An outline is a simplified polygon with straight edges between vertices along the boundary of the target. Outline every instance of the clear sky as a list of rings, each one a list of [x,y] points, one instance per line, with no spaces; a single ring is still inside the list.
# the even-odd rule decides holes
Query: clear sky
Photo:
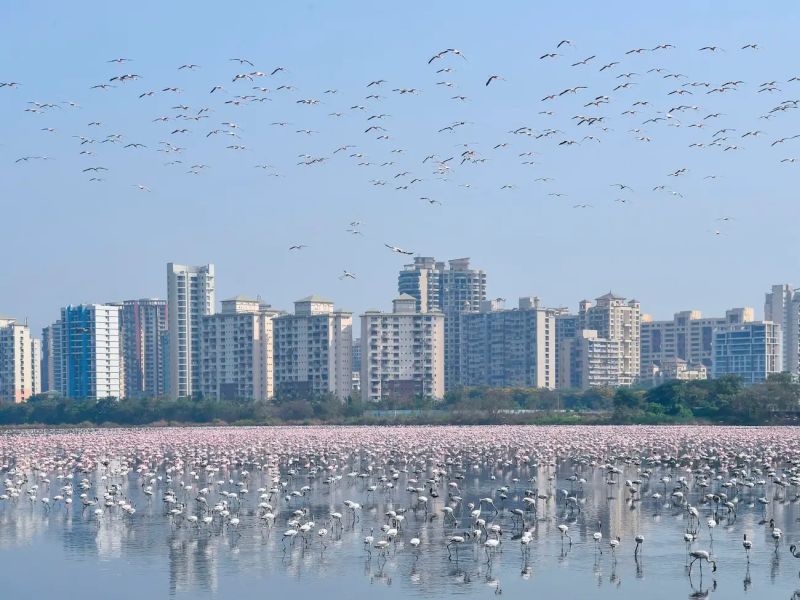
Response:
[[[239,293],[259,295],[280,309],[310,292],[328,296],[345,309],[390,308],[398,269],[410,259],[384,247],[385,243],[441,259],[468,256],[488,273],[489,296],[537,295],[548,305],[576,307],[578,300],[612,291],[641,301],[643,309],[661,319],[688,307],[719,315],[729,306],[751,305],[762,311],[763,294],[772,282],[798,283],[797,223],[800,138],[771,143],[800,133],[800,111],[789,100],[800,99],[798,52],[798,10],[794,2],[578,2],[154,2],[65,2],[8,0],[0,8],[0,82],[20,84],[0,88],[0,313],[28,319],[37,329],[55,319],[62,304],[166,296],[165,263],[216,263],[218,299]],[[434,53],[456,47],[467,59],[451,52],[428,64]],[[547,101],[541,99],[574,86],[587,86]],[[605,119],[579,125],[578,114]],[[625,53],[668,43],[675,48]],[[123,82],[108,80],[125,74],[141,77]],[[338,278],[345,269],[358,275],[356,280]],[[361,236],[346,232],[356,220]],[[228,59],[247,58],[254,67]]]

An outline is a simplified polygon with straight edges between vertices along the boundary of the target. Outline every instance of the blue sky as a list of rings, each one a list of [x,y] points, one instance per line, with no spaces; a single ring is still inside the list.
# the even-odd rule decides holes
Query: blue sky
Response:
[[[384,242],[440,259],[468,256],[488,273],[489,295],[509,298],[536,293],[547,305],[575,307],[579,299],[614,292],[641,300],[643,310],[661,318],[692,307],[714,315],[731,306],[751,305],[762,311],[763,293],[772,282],[797,283],[796,233],[800,138],[771,146],[775,140],[800,133],[797,109],[759,119],[780,103],[800,97],[797,57],[797,10],[792,3],[713,2],[643,3],[497,3],[241,2],[234,5],[207,2],[67,3],[6,1],[0,11],[0,82],[20,82],[0,89],[0,221],[4,259],[0,265],[0,313],[28,319],[37,329],[55,319],[62,304],[166,296],[165,265],[168,261],[217,265],[218,299],[240,293],[259,295],[281,309],[311,292],[329,296],[345,309],[389,308],[396,289],[396,272],[408,259],[383,247]],[[142,77],[104,91],[90,88],[124,73]],[[429,65],[428,59],[444,48],[459,48],[468,59],[449,54]],[[626,55],[629,49],[670,43],[676,48]],[[576,115],[604,116],[599,124],[577,126]],[[726,81],[745,81],[724,93],[705,93]],[[539,137],[509,133],[521,127],[555,134]],[[588,87],[545,102],[541,98],[574,86]],[[708,146],[722,128],[734,129],[720,145]],[[233,75],[254,71],[268,75],[232,82]],[[436,161],[452,157],[445,174],[436,174]],[[29,113],[30,102],[60,105]],[[361,221],[359,236],[347,233],[350,221]],[[229,104],[238,95],[270,98]],[[683,87],[693,94],[668,94],[692,82],[711,85]],[[337,278],[344,268],[357,274],[356,281]],[[776,89],[759,93],[760,84],[774,80]],[[301,155],[326,160],[300,166]],[[417,88],[418,94],[397,94],[396,88]],[[162,141],[186,150],[166,153]],[[106,62],[119,56],[133,60],[123,65]],[[598,106],[584,106],[598,96],[609,96]],[[292,244],[308,244],[300,253],[287,251]],[[214,128],[239,134],[207,136]],[[254,68],[228,60],[247,57]],[[459,164],[464,150],[476,161]],[[491,73],[505,78],[484,85]],[[725,51],[699,52],[709,44]],[[373,124],[387,130],[364,133]],[[595,54],[586,65],[569,66]],[[185,62],[201,68],[177,70]],[[50,157],[18,162],[22,156]],[[625,80],[636,84],[614,91]],[[549,51],[562,56],[540,60]]]

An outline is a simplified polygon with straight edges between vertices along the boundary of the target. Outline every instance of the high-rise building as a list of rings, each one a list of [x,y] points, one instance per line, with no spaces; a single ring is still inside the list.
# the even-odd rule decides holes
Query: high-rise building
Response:
[[[713,342],[713,378],[729,375],[737,375],[746,385],[765,381],[770,374],[782,372],[782,334],[779,325],[770,321],[762,321],[737,324],[727,324],[715,328]]]
[[[167,268],[168,300],[169,362],[169,395],[174,398],[190,396],[199,388],[199,373],[194,367],[200,362],[200,330],[202,317],[213,314],[215,306],[215,272],[213,263],[203,266],[190,266],[168,263]]]
[[[441,295],[442,273],[446,268],[445,262],[438,262],[432,257],[415,257],[413,264],[405,265],[398,277],[398,291],[399,295],[408,294],[416,299],[416,311],[425,312],[436,310],[443,311],[443,305]]]
[[[755,320],[755,314],[752,308],[732,308],[725,312],[725,317],[703,317],[699,310],[687,310],[676,313],[671,321],[653,321],[650,315],[642,315],[641,338],[642,358],[641,378],[648,379],[652,378],[653,366],[670,369],[665,366],[675,359],[684,360],[691,369],[701,365],[709,372],[715,359],[712,347],[714,329],[723,325],[742,323],[749,323]]]
[[[437,310],[419,312],[415,298],[407,294],[401,294],[393,303],[393,312],[368,311],[361,316],[361,396],[364,401],[378,401],[389,398],[408,400],[416,396],[439,399],[444,396],[444,354],[445,350],[444,315]]]
[[[581,329],[597,331],[597,339],[603,339],[618,342],[620,351],[618,384],[622,386],[630,386],[637,382],[640,376],[640,306],[637,300],[626,302],[625,298],[609,293],[596,299],[596,304],[592,305],[589,301],[583,301],[580,306],[579,319]]]
[[[621,342],[599,337],[597,330],[579,330],[574,338],[566,338],[562,343],[562,351],[561,371],[559,375],[559,387],[569,389],[588,389],[594,387],[617,387],[621,385],[622,366],[622,353]]]
[[[643,315],[641,322],[641,376],[644,381],[653,380],[653,365],[672,373],[668,364],[676,358],[685,361],[690,369],[701,365],[710,373],[713,361],[713,332],[715,328],[728,324],[748,323],[754,321],[754,311],[750,307],[729,309],[723,317],[703,317],[700,311],[692,310],[675,313],[672,320],[655,321],[648,315]]]
[[[361,338],[354,338],[352,348],[352,368],[353,372],[360,372],[361,368],[361,359],[362,355],[361,346]]]
[[[557,382],[556,359],[556,315],[558,311],[541,307],[538,298],[520,298],[518,308],[510,310],[504,310],[500,301],[483,301],[479,313],[467,313],[461,316],[461,369],[461,383],[465,386],[556,388]]]
[[[348,397],[352,388],[352,312],[334,311],[334,303],[314,295],[295,301],[295,313],[277,316],[273,320],[274,350],[274,377],[275,393],[308,397],[314,395],[332,394],[341,399]]]
[[[52,325],[43,328],[41,340],[42,353],[41,362],[41,391],[60,394],[62,389],[61,380],[62,373],[61,368],[60,352],[61,344],[61,322],[58,321]]]
[[[47,326],[42,329],[41,340],[40,384],[42,393],[50,391],[53,385],[53,349],[52,336],[53,326]]]
[[[470,268],[469,258],[451,259],[446,266],[444,262],[437,262],[433,257],[415,257],[413,264],[406,265],[398,276],[398,293],[411,295],[416,300],[416,309],[421,312],[438,310],[444,312],[445,322],[445,389],[452,389],[461,385],[460,376],[460,318],[463,313],[478,312],[480,305],[486,298],[486,275],[484,271]]]
[[[145,397],[152,398],[167,396],[168,374],[164,369],[165,361],[164,334],[167,330],[167,304],[165,300],[151,299],[140,299],[115,303],[120,309],[120,338],[125,396],[137,398]]]
[[[800,374],[800,295],[787,284],[772,285],[771,291],[765,295],[764,316],[765,321],[771,321],[779,325],[781,329],[783,342],[782,354],[783,358],[782,370],[795,375]]]
[[[41,353],[42,351],[41,340],[36,338],[31,338],[31,363],[32,395],[42,394],[41,369]]]
[[[220,313],[203,317],[201,323],[200,391],[204,397],[216,399],[267,400],[273,397],[273,319],[279,312],[255,299],[250,299],[243,296],[237,296],[231,299],[222,301]]]
[[[352,391],[354,395],[360,396],[361,385],[360,384],[361,358],[361,338],[354,338],[352,348],[352,358],[351,362],[352,374]]]
[[[61,309],[61,319],[52,327],[57,327],[60,332],[52,337],[59,340],[59,346],[54,349],[54,359],[57,364],[55,380],[59,383],[58,392],[63,396],[76,399],[91,398],[99,399],[109,397],[120,398],[123,394],[123,382],[121,376],[121,358],[119,338],[119,306],[91,304],[87,305],[68,306]]]
[[[486,299],[486,275],[484,271],[470,268],[468,258],[449,260],[448,268],[442,273],[442,308],[445,318],[445,390],[457,388],[461,385],[460,360],[461,345],[460,341],[461,315],[478,311],[482,302]]]
[[[17,322],[13,318],[0,317],[0,403],[22,403],[35,393],[33,372],[34,364],[33,354],[34,350],[30,330],[27,325]]]
[[[556,313],[555,318],[555,361],[556,385],[560,387],[560,380],[562,369],[562,361],[569,361],[569,356],[564,356],[562,352],[565,340],[575,339],[580,330],[579,325],[580,319],[578,315],[570,314],[567,308],[561,308],[555,309]]]

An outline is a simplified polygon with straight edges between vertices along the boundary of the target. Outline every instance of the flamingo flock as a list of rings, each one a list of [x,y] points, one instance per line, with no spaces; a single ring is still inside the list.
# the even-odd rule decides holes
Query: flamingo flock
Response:
[[[792,587],[798,576],[793,568],[781,574],[779,561],[800,558],[791,513],[800,502],[800,430],[794,428],[664,427],[570,427],[494,426],[490,427],[429,427],[175,428],[5,431],[0,436],[0,550],[10,544],[6,534],[16,522],[39,522],[57,530],[77,528],[117,538],[123,546],[132,534],[156,523],[172,539],[209,543],[220,539],[237,552],[268,553],[288,563],[324,564],[343,571],[363,559],[372,577],[385,582],[434,567],[459,577],[462,584],[484,577],[497,595],[504,591],[499,576],[512,564],[528,580],[535,566],[554,557],[564,568],[561,577],[590,565],[597,575],[610,568],[610,580],[622,588],[620,572],[629,569],[643,579],[649,551],[659,556],[656,567],[686,581],[697,598],[716,590],[718,573],[743,573],[745,592],[752,583],[751,572],[770,565],[771,576]]]

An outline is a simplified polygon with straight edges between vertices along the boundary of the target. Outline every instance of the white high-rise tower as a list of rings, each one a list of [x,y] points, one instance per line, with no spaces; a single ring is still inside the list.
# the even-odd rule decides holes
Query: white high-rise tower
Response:
[[[203,266],[191,266],[168,263],[167,268],[168,302],[169,362],[169,395],[173,398],[191,396],[195,390],[199,390],[200,378],[199,374],[201,321],[203,317],[214,313],[215,301],[215,276],[213,263]]]

